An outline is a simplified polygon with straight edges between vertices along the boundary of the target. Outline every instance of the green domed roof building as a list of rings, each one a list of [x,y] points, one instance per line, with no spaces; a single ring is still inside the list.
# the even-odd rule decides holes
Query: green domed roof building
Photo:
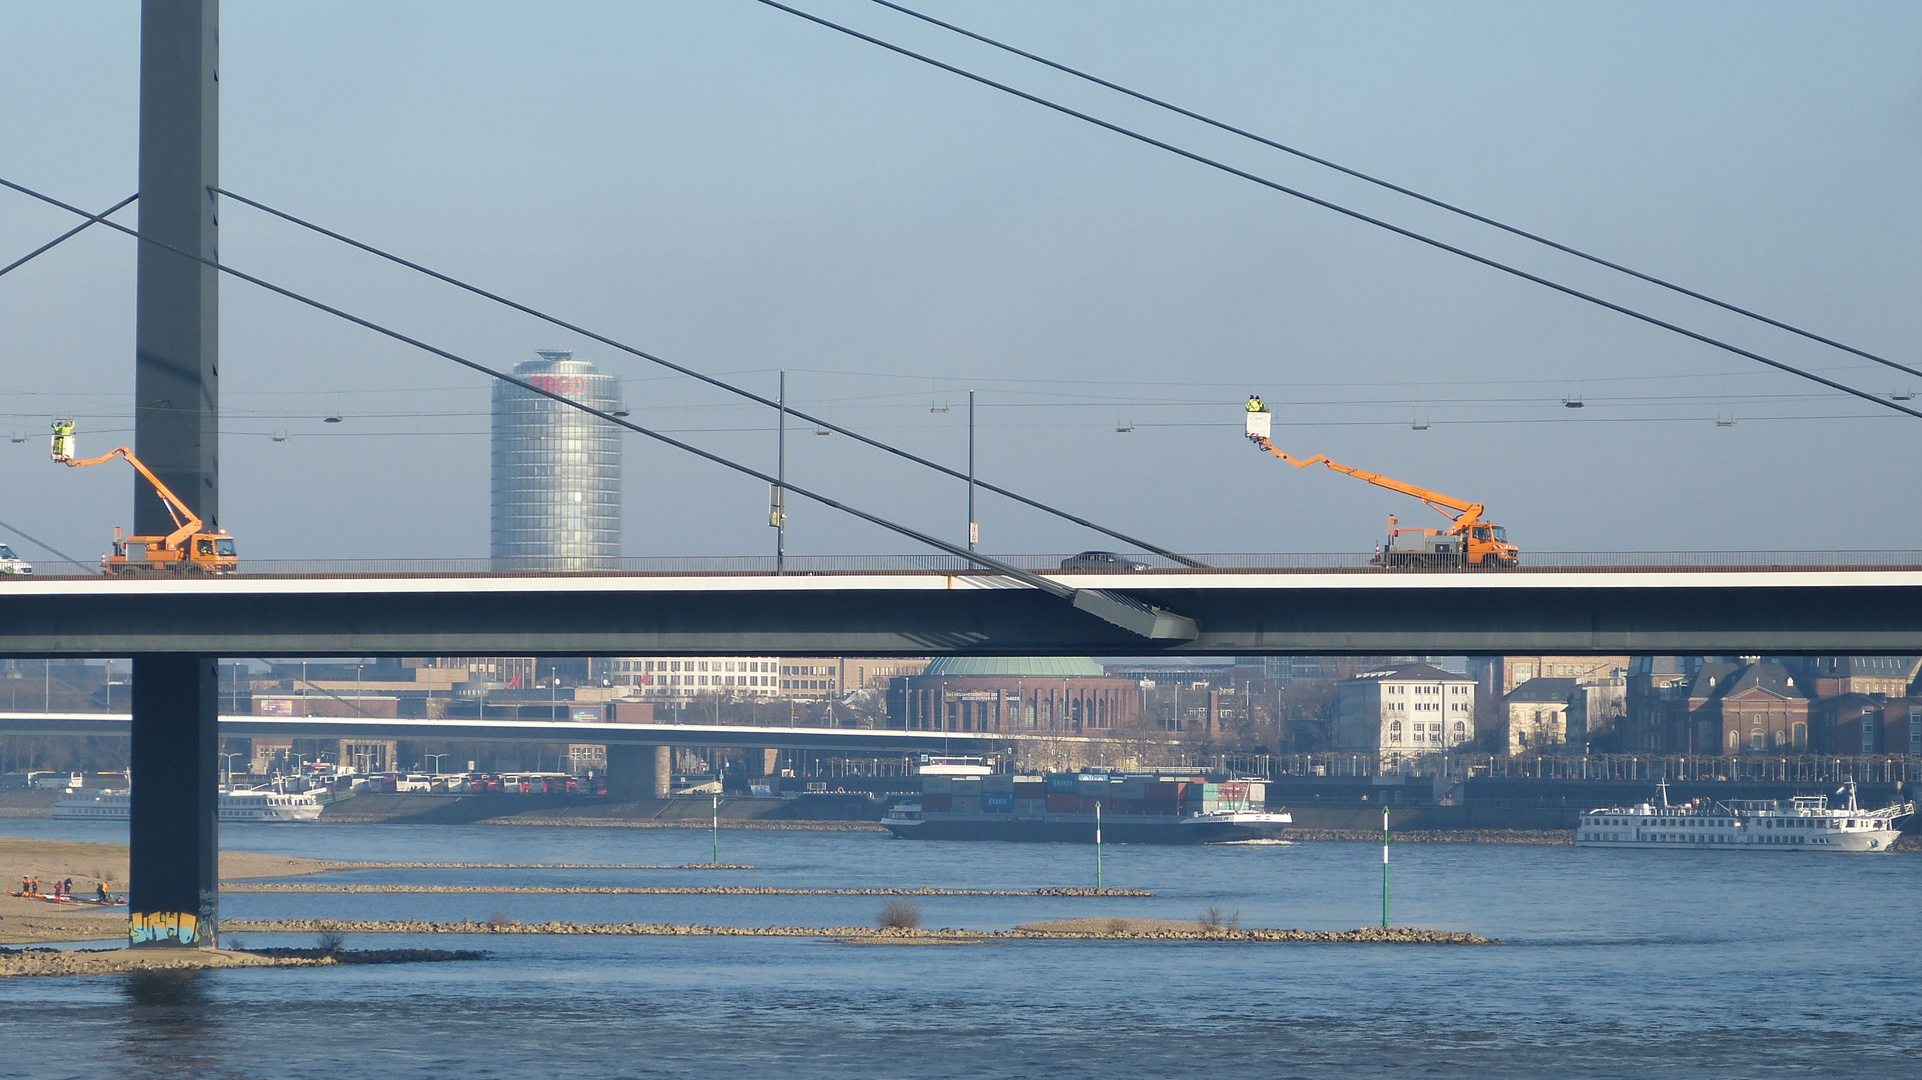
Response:
[[[1087,657],[946,657],[933,660],[921,675],[894,678],[888,690],[889,725],[914,730],[1023,733],[1104,734],[1133,723],[1140,711],[1141,690],[1132,679],[1109,675],[1104,667]]]
[[[1108,676],[1105,668],[1090,658],[1078,657],[943,657],[932,660],[921,675],[948,677],[988,677],[1079,678]]]

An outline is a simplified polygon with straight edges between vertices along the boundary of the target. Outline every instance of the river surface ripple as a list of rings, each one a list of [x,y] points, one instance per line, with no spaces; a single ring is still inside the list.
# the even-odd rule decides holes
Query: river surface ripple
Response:
[[[1477,932],[1508,944],[1482,947],[1051,942],[935,947],[851,947],[805,939],[351,936],[348,946],[484,947],[484,962],[297,971],[235,970],[180,976],[0,981],[0,1074],[37,1077],[646,1077],[703,1074],[765,1078],[1093,1077],[1132,1080],[1202,1072],[1248,1077],[1457,1076],[1729,1077],[1922,1075],[1922,1020],[1915,991],[1922,933],[1913,912],[1922,855],[1864,856],[1407,844],[1394,849],[1393,921]],[[1044,918],[1134,916],[1192,919],[1213,904],[1250,926],[1353,928],[1380,920],[1380,848],[1348,842],[1199,848],[1108,847],[1104,883],[1156,891],[1156,898],[933,897],[921,899],[925,925],[995,929]],[[368,870],[316,881],[556,885],[704,884],[1011,889],[1093,884],[1093,849],[1082,846],[898,842],[880,834],[722,831],[721,858],[756,870]],[[235,894],[223,898],[222,916],[550,920],[828,926],[872,923],[879,897]],[[707,860],[711,838],[699,830],[346,825],[222,827],[224,848],[328,858],[396,861],[678,863]],[[0,819],[0,835],[125,842],[125,825]],[[231,934],[247,945],[311,944],[310,935]]]

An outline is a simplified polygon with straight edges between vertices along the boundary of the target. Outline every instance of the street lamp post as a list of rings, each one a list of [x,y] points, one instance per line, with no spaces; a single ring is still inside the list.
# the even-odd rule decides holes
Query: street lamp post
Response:
[[[242,753],[223,753],[219,755],[224,759],[224,769],[226,786],[231,788],[231,762],[233,758],[240,757],[248,757],[250,754]]]
[[[441,753],[443,754],[424,754],[423,758],[427,760],[433,760],[437,763],[433,768],[432,775],[440,776],[440,767],[439,763],[451,754]]]

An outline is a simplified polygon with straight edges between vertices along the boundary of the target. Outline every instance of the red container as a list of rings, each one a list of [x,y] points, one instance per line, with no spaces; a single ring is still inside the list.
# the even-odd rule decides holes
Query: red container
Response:
[[[1046,811],[1052,813],[1076,813],[1081,812],[1081,801],[1078,795],[1070,793],[1051,792],[1046,795]]]
[[[923,795],[921,800],[924,811],[947,812],[952,809],[952,795]]]
[[[1016,782],[1013,787],[1014,797],[1018,799],[1044,799],[1047,794],[1045,782]]]

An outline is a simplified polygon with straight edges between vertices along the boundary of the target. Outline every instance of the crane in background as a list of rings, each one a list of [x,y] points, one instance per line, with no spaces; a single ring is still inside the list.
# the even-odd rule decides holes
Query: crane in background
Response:
[[[179,574],[232,574],[238,569],[234,539],[224,532],[203,532],[203,521],[125,446],[92,459],[75,459],[75,423],[69,419],[54,420],[51,451],[53,461],[74,468],[93,466],[123,457],[154,490],[165,505],[176,527],[165,536],[124,536],[121,527],[115,526],[112,552],[102,557],[102,569],[110,574],[126,576],[155,572]]]
[[[1505,528],[1482,519],[1484,505],[1448,496],[1378,474],[1337,463],[1322,455],[1300,460],[1274,446],[1270,440],[1272,415],[1258,395],[1247,400],[1246,434],[1250,441],[1266,452],[1298,468],[1318,464],[1373,485],[1414,497],[1451,520],[1447,529],[1402,528],[1393,514],[1388,517],[1388,539],[1372,561],[1376,565],[1392,568],[1450,568],[1511,569],[1519,563],[1519,549],[1507,540]]]

